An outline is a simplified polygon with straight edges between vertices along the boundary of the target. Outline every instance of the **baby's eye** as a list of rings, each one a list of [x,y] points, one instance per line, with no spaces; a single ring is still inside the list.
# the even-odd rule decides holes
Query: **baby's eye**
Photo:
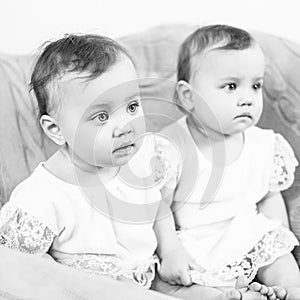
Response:
[[[224,88],[229,91],[231,91],[236,90],[237,86],[237,84],[235,83],[229,83],[225,85]]]
[[[96,115],[95,119],[96,119],[102,123],[106,122],[109,118],[109,117],[108,113],[104,111],[105,112],[101,112]]]
[[[255,84],[254,83],[253,88],[254,90],[258,90],[262,88],[263,84],[263,83],[260,82]]]
[[[137,111],[139,106],[140,106],[139,102],[135,101],[133,102],[132,102],[128,105],[127,109],[128,113],[133,114]]]

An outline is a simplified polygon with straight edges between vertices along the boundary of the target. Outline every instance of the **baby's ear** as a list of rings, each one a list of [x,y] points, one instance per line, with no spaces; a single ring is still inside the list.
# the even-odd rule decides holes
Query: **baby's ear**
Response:
[[[62,146],[65,144],[65,140],[62,134],[59,126],[54,118],[48,115],[42,115],[40,119],[40,124],[43,130],[48,137],[57,144],[57,145]]]
[[[176,89],[179,100],[180,105],[187,111],[192,111],[193,107],[194,109],[193,93],[192,86],[191,88],[190,84],[183,80],[181,80],[177,82]]]

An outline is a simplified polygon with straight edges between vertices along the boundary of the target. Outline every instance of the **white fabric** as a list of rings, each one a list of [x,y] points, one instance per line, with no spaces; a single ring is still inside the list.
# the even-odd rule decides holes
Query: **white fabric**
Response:
[[[272,220],[257,212],[256,204],[270,191],[279,191],[287,188],[292,184],[297,163],[292,150],[288,143],[279,135],[270,130],[264,130],[257,127],[251,127],[244,132],[244,144],[243,149],[236,161],[225,167],[223,176],[218,185],[214,185],[215,191],[214,198],[206,205],[200,205],[206,187],[211,175],[212,165],[202,154],[195,144],[187,126],[186,116],[175,124],[170,126],[163,131],[167,136],[177,144],[183,154],[181,164],[182,175],[187,177],[183,182],[194,182],[193,186],[183,186],[178,184],[173,205],[176,222],[179,228],[178,235],[188,253],[201,265],[212,273],[225,264],[229,264],[241,259],[246,254],[269,232],[278,228],[281,224],[279,220]],[[292,233],[286,240],[291,246],[288,251],[299,243]],[[192,157],[192,146],[195,150],[196,157]],[[164,152],[169,152],[168,147],[164,146]],[[223,280],[220,285],[227,285]],[[178,178],[178,173],[173,176]]]
[[[55,234],[45,225],[41,223],[38,219],[31,215],[23,211],[10,202],[9,201],[2,209],[0,213],[0,244],[1,244],[13,249],[16,249],[24,253],[42,255],[46,253],[50,247],[53,241]]]
[[[256,277],[259,268],[271,264],[279,257],[289,252],[291,252],[294,246],[297,241],[294,235],[286,227],[281,226],[276,229],[269,232],[254,246],[252,250],[247,253],[237,260],[226,264],[221,265],[217,268],[203,272],[195,271],[190,271],[193,282],[201,285],[220,286],[228,285],[229,286],[234,286],[237,277],[242,275],[247,277],[251,281]]]
[[[155,155],[154,144],[152,137],[146,137],[142,147],[130,163],[130,169],[140,180],[136,186],[129,184],[124,178],[117,176],[111,181],[106,184],[107,193],[97,195],[97,201],[101,201],[103,210],[99,210],[99,206],[91,205],[80,187],[66,182],[53,175],[44,167],[43,163],[39,164],[32,174],[15,188],[8,203],[2,208],[0,216],[0,243],[27,253],[38,254],[43,254],[48,251],[57,261],[78,267],[78,260],[87,262],[86,258],[93,257],[90,264],[83,264],[83,269],[93,264],[97,273],[95,261],[101,262],[102,269],[108,270],[109,266],[104,267],[102,262],[111,257],[110,265],[117,259],[118,263],[117,268],[123,270],[140,270],[142,266],[146,273],[149,266],[154,273],[154,262],[153,257],[157,244],[153,228],[153,224],[156,214],[158,205],[161,198],[156,182],[146,188],[141,185],[144,179],[149,177],[148,184],[154,178],[157,183],[161,176],[149,167]],[[128,211],[128,219],[118,221],[114,216],[114,204],[109,202],[112,198],[109,193],[120,200]],[[135,215],[131,216],[129,208],[132,203],[138,206],[140,215],[145,214],[145,222],[136,222]],[[149,288],[149,283],[140,278],[141,284]],[[147,274],[146,279],[151,281],[154,275]],[[148,203],[152,204],[152,210],[148,211]],[[109,211],[111,218],[105,214]],[[123,274],[127,279],[129,275]],[[135,277],[142,276],[138,273]]]

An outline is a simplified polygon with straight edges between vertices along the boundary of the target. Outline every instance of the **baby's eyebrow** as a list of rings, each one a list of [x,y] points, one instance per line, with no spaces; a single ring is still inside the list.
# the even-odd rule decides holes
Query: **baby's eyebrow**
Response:
[[[111,105],[107,102],[101,102],[103,103],[98,103],[90,106],[86,111],[87,114],[92,114],[99,111],[100,110],[106,109],[106,110],[111,108]]]
[[[99,110],[104,109],[108,110],[112,108],[112,106],[110,102],[102,101],[103,102],[93,104],[89,106],[89,107],[85,113],[92,114],[99,111]],[[140,96],[137,92],[136,94],[134,94],[125,98],[124,101],[124,103],[126,103],[130,101],[141,97]]]
[[[255,78],[255,81],[259,81],[264,79],[264,76],[259,76]]]
[[[134,94],[133,95],[126,98],[125,97],[125,102],[135,99],[140,98],[140,94],[138,93]]]
[[[226,81],[238,81],[243,80],[243,77],[235,76],[225,76],[221,78],[222,82],[223,80]],[[254,81],[259,81],[264,79],[264,76],[256,76],[258,77],[254,77],[253,80]]]
[[[241,77],[237,76],[225,76],[223,77],[219,80],[226,81],[238,81],[242,79]]]

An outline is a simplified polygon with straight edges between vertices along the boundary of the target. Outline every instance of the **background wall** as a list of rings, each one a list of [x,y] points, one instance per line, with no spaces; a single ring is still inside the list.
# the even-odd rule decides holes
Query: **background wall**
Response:
[[[97,33],[117,37],[143,30],[156,25],[168,23],[189,23],[199,25],[214,23],[225,23],[241,27],[245,29],[253,29],[275,34],[300,42],[300,11],[297,7],[298,0],[147,0],[24,0],[0,0],[1,5],[0,14],[0,53],[16,53],[21,54],[34,53],[39,46],[45,41],[61,37],[64,33],[71,32],[81,33],[86,32]]]

